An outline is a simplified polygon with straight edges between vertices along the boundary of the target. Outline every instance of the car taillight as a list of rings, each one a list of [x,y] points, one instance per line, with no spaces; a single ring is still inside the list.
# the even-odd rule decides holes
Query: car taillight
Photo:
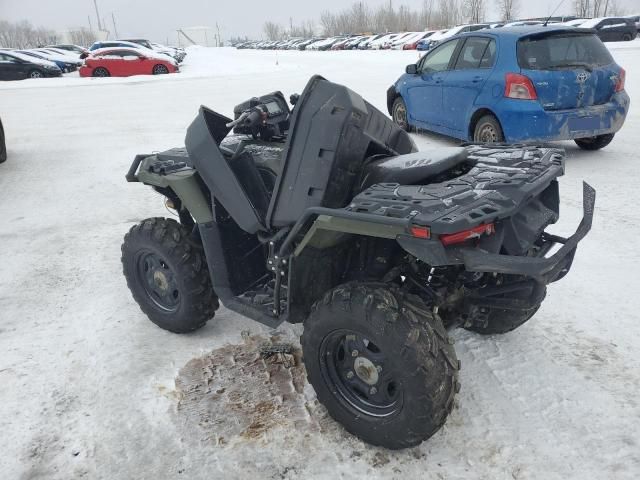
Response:
[[[462,243],[473,238],[478,238],[483,235],[490,235],[495,233],[495,227],[493,223],[481,225],[452,234],[444,234],[439,237],[442,244],[446,246]]]
[[[532,82],[529,78],[523,75],[515,73],[507,73],[505,77],[505,91],[504,96],[508,98],[518,99],[535,100],[537,99],[537,94]]]
[[[623,91],[625,87],[626,71],[622,68],[620,68],[620,71],[617,77],[615,84],[615,92],[619,92]]]
[[[416,225],[412,225],[409,229],[412,236],[418,238],[426,239],[430,239],[431,237],[431,232],[429,227]]]

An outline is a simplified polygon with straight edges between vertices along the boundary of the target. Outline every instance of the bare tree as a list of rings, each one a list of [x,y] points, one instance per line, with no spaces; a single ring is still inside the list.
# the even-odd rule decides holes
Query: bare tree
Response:
[[[4,47],[20,49],[30,48],[56,43],[57,38],[55,34],[52,30],[41,27],[35,28],[27,21],[21,21],[16,23],[12,23],[7,21],[0,21],[0,46]]]
[[[270,21],[266,21],[263,27],[263,30],[268,40],[274,41],[282,39],[284,31],[281,25]]]
[[[94,43],[97,39],[95,33],[83,27],[82,28],[71,30],[69,33],[73,44],[83,46],[89,46]]]
[[[606,0],[604,8],[603,16],[611,15],[612,16],[620,16],[624,15],[628,13],[625,7],[621,5],[617,0]]]
[[[292,25],[291,29],[288,33],[290,37],[294,37],[309,38],[315,36],[315,27],[313,21],[309,20],[297,26]]]
[[[485,7],[484,0],[463,0],[463,7],[465,14],[466,20],[471,23],[479,23],[484,20],[485,14]]]
[[[519,9],[520,5],[519,0],[498,0],[498,6],[501,17],[501,20],[505,22],[512,21],[518,17]]]
[[[590,16],[591,10],[591,4],[590,0],[575,0],[575,12],[576,16],[582,18]]]
[[[432,25],[435,11],[434,6],[434,0],[423,0],[422,8],[420,14],[419,18],[422,25],[424,29],[430,29]]]

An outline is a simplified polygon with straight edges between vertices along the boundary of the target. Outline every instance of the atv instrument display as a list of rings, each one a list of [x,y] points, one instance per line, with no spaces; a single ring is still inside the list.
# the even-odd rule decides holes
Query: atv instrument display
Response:
[[[564,173],[563,150],[530,146],[474,145],[418,151],[410,136],[355,92],[318,76],[311,79],[291,110],[279,91],[236,106],[234,121],[203,106],[187,131],[184,148],[135,157],[126,180],[145,183],[166,197],[180,219],[150,218],[131,228],[121,248],[124,273],[132,295],[149,318],[160,327],[176,333],[194,331],[212,318],[220,300],[227,308],[274,328],[285,321],[305,324],[301,340],[308,379],[331,416],[368,443],[395,449],[414,446],[433,435],[444,423],[454,404],[460,365],[446,329],[457,325],[484,334],[512,331],[532,317],[544,299],[547,285],[563,277],[569,271],[578,244],[591,228],[596,191],[584,183],[584,216],[576,232],[567,239],[544,232],[559,217],[558,177]]]

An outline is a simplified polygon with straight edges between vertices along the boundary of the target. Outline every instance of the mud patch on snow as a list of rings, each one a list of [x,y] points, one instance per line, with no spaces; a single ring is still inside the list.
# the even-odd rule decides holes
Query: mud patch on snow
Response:
[[[244,342],[237,345],[226,345],[198,358],[189,361],[180,371],[175,381],[178,398],[177,413],[187,428],[196,426],[204,431],[204,438],[218,445],[230,444],[239,441],[262,439],[275,429],[297,432],[316,432],[320,430],[317,417],[312,413],[315,408],[305,399],[304,388],[306,377],[299,346],[291,346],[289,352],[266,355],[262,351],[282,344],[279,336],[266,337],[243,335]]]

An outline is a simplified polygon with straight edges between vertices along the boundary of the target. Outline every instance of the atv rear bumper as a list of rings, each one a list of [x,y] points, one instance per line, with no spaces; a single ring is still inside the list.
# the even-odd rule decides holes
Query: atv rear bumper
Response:
[[[545,284],[552,283],[564,277],[570,268],[579,242],[584,238],[591,228],[595,203],[595,189],[585,182],[583,186],[583,218],[574,234],[568,238],[564,238],[544,233],[542,237],[543,244],[542,255],[547,252],[556,244],[562,244],[561,248],[555,253],[549,257],[524,257],[485,253],[477,250],[467,249],[461,249],[462,259],[467,270],[479,272],[490,272],[521,275],[533,278],[539,282]]]
[[[568,238],[560,237],[543,232],[537,244],[540,248],[537,257],[498,254],[485,251],[475,248],[445,248],[440,241],[420,239],[404,234],[398,236],[397,240],[403,249],[422,261],[432,266],[464,265],[467,271],[509,274],[529,277],[542,284],[552,283],[560,279],[568,273],[572,263],[578,243],[584,238],[591,228],[595,202],[595,189],[583,182],[583,218],[574,234]],[[556,244],[562,244],[561,248],[551,256],[544,257]]]

